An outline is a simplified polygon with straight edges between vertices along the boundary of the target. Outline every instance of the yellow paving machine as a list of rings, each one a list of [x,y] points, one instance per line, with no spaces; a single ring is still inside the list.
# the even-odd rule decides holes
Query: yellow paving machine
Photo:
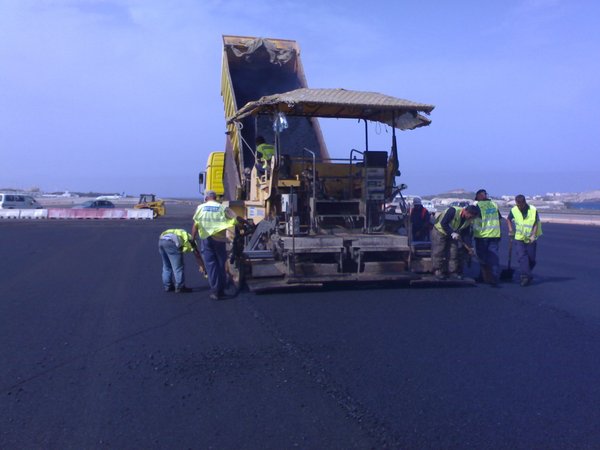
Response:
[[[227,126],[225,151],[212,153],[202,181],[223,177],[222,198],[238,215],[247,219],[249,223],[238,229],[230,249],[228,271],[238,286],[245,282],[253,292],[298,286],[321,286],[325,284],[391,281],[419,282],[432,279],[429,246],[411,242],[410,223],[405,213],[386,210],[385,206],[407,186],[395,184],[399,170],[396,130],[409,130],[429,125],[431,121],[426,117],[435,107],[377,93],[335,89],[311,89],[307,88],[297,43],[287,40],[224,36],[222,86]],[[331,158],[324,143],[318,119],[349,119],[364,128],[365,140],[350,148],[344,158]],[[389,149],[373,149],[369,147],[368,122],[377,122],[390,128],[391,141]],[[274,145],[275,150],[265,169],[258,162],[255,140],[259,136]]]

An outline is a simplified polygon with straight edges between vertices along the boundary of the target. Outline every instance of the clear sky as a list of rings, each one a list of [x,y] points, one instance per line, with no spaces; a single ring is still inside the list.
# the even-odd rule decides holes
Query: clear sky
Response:
[[[426,195],[458,188],[473,190],[484,187],[492,194],[538,193],[600,189],[600,2],[595,0],[413,1],[296,0],[0,0],[0,188],[117,192],[132,194],[149,191],[164,196],[194,196],[198,191],[198,175],[211,151],[223,150],[225,123],[220,87],[222,34],[294,39],[299,43],[309,87],[368,90],[435,105],[431,126],[398,134],[402,180],[409,185],[408,193]],[[363,127],[353,121],[321,121],[325,139],[332,156],[345,157],[351,148],[363,148]],[[389,149],[390,130],[372,125],[371,149]]]

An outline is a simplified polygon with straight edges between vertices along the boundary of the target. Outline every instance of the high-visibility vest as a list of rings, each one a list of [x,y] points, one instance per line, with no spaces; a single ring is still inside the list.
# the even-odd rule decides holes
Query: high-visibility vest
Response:
[[[194,222],[196,223],[200,238],[205,239],[231,227],[236,224],[237,220],[228,218],[225,212],[225,207],[221,204],[215,201],[208,201],[200,205],[199,205],[193,217]]]
[[[256,149],[259,154],[260,154],[260,158],[263,162],[263,167],[267,167],[267,162],[270,161],[273,156],[275,152],[275,148],[273,145],[264,143],[259,145],[258,145]]]
[[[169,229],[161,233],[161,238],[170,235],[175,235],[178,239],[178,246],[182,252],[192,252],[194,248],[192,237],[189,233],[182,229]]]
[[[526,218],[524,218],[520,210],[516,205],[511,210],[515,225],[515,239],[520,241],[529,242],[532,230],[536,223],[537,211],[534,206],[529,205],[529,210]],[[536,234],[536,238],[542,235],[541,221],[537,225]]]
[[[501,231],[497,205],[492,201],[488,200],[478,201],[477,205],[481,212],[481,218],[476,218],[473,222],[473,233],[475,238],[501,238]]]
[[[458,232],[467,228],[470,226],[471,222],[470,220],[466,220],[462,225],[460,225],[462,208],[454,206],[447,209],[441,214],[438,217],[434,226],[438,231],[444,235],[447,235],[442,226],[441,222],[450,209],[453,208],[455,209],[455,214],[451,223],[450,222],[450,227],[454,232]]]

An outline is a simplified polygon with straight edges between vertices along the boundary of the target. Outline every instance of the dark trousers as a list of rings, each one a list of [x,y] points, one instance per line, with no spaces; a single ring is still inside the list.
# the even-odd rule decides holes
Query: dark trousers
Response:
[[[477,256],[481,265],[485,265],[489,267],[493,276],[497,279],[499,275],[499,248],[500,238],[475,238],[475,247]]]
[[[442,273],[461,274],[463,270],[464,250],[459,244],[458,240],[453,240],[451,237],[440,232],[434,227],[431,232],[432,267],[434,271],[441,271]]]
[[[211,292],[217,295],[223,295],[226,284],[226,271],[225,266],[227,257],[226,248],[226,242],[216,240],[210,237],[209,238],[201,240],[201,252],[206,268]]]
[[[518,240],[514,240],[513,242],[515,253],[515,257],[518,263],[521,277],[531,277],[531,273],[536,264],[536,259],[537,241],[535,241],[528,243]]]

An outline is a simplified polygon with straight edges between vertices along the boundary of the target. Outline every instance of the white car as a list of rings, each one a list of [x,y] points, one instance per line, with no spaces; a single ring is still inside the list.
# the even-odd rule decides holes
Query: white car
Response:
[[[0,193],[0,209],[40,209],[44,207],[31,196],[18,194],[9,193]]]
[[[398,196],[393,199],[391,203],[387,203],[385,206],[385,210],[390,213],[402,213],[402,210],[400,206],[401,204],[401,198]],[[410,202],[408,202],[406,198],[405,200],[407,207],[410,207]]]
[[[437,208],[435,206],[432,201],[428,200],[422,200],[422,206],[427,209],[430,213],[435,213],[437,212]]]

